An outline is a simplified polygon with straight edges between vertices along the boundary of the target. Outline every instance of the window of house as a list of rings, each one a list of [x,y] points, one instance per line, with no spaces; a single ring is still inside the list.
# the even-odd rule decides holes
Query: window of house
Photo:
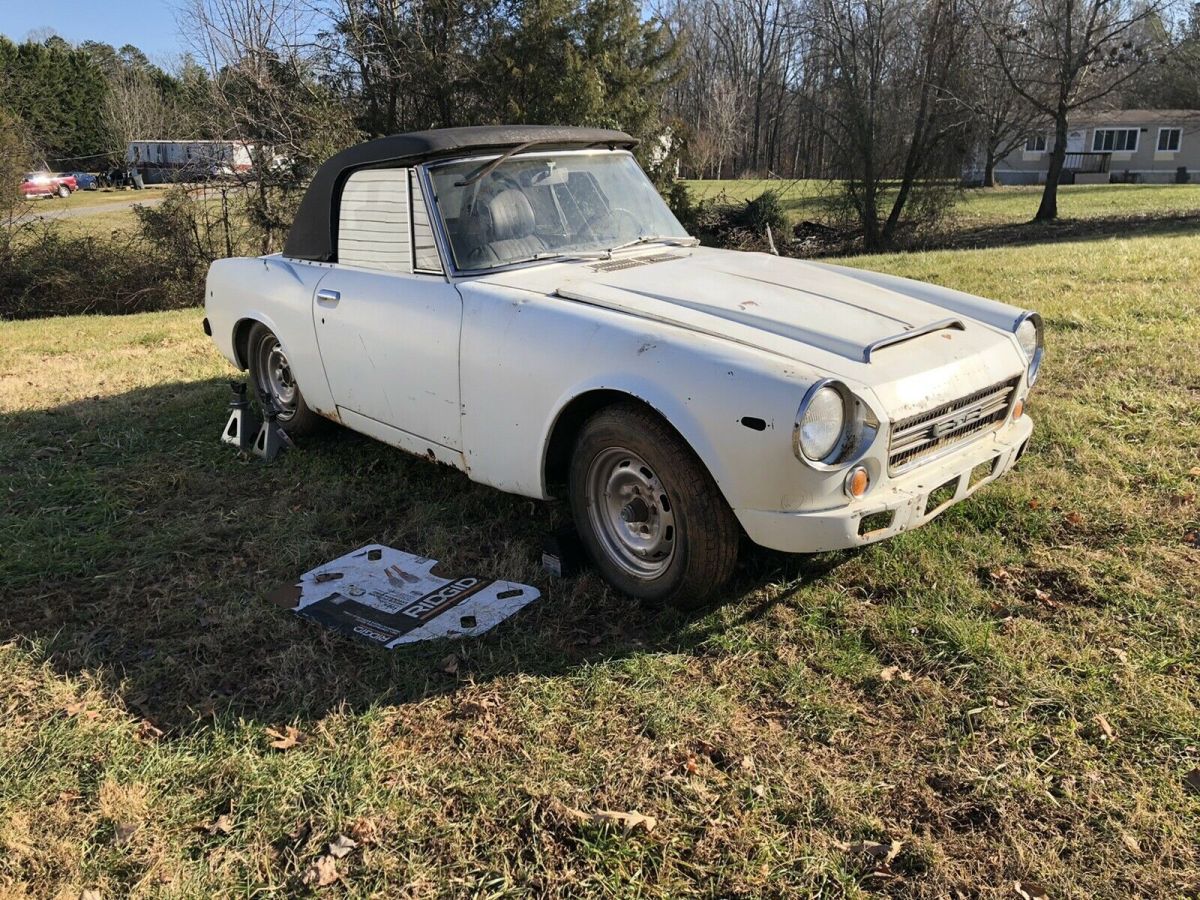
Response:
[[[1158,133],[1157,150],[1161,152],[1176,152],[1180,149],[1182,129],[1177,127],[1164,127],[1159,129]]]
[[[1047,148],[1047,136],[1043,134],[1030,136],[1025,143],[1025,152],[1045,152]]]
[[[1133,152],[1137,149],[1139,128],[1099,128],[1094,131],[1093,146],[1093,152]]]

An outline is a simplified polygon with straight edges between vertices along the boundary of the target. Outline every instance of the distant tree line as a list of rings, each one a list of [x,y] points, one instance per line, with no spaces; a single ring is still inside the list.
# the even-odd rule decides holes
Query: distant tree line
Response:
[[[126,142],[135,137],[161,137],[163,127],[183,137],[197,136],[201,130],[210,93],[207,74],[187,56],[174,73],[153,64],[140,49],[128,44],[118,49],[104,43],[87,41],[75,46],[54,35],[41,42],[28,41],[18,44],[0,35],[0,107],[20,122],[29,141],[30,164],[66,168],[96,169],[123,158]]]
[[[0,38],[0,106],[26,131],[30,146],[51,164],[119,156],[134,137],[233,138],[253,141],[261,154],[252,185],[263,247],[274,247],[294,205],[294,190],[329,153],[363,138],[415,129],[500,122],[563,123],[620,127],[643,139],[642,159],[666,178],[676,169],[693,177],[767,176],[835,179],[847,212],[859,223],[866,246],[889,246],[906,226],[937,214],[966,159],[979,159],[987,182],[1000,160],[1035,128],[1063,133],[1078,109],[1099,103],[1200,108],[1200,7],[1181,11],[1176,0],[663,0],[653,9],[631,0],[335,0],[318,7],[307,0],[188,0],[182,16],[191,53],[168,72],[134,48],[87,42],[73,47],[58,37],[19,44]],[[1054,183],[1047,186],[1038,217],[1056,216]],[[1050,163],[1061,168],[1063,140]]]
[[[900,219],[934,202],[945,180],[958,179],[964,160],[980,160],[985,184],[991,184],[996,163],[1038,129],[1059,133],[1052,173],[1037,218],[1055,218],[1057,175],[1062,163],[1067,121],[1082,108],[1096,106],[1200,108],[1200,4],[1188,9],[1172,0],[664,0],[658,11],[682,49],[681,77],[668,90],[665,107],[681,123],[689,141],[685,172],[702,177],[764,176],[845,179],[845,197],[858,216],[869,245],[885,245],[893,238]]]

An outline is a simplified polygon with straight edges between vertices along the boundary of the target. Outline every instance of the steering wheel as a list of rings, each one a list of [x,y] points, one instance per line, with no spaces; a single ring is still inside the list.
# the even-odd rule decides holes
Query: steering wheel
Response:
[[[613,206],[609,208],[607,216],[602,213],[598,213],[587,219],[585,225],[594,235],[598,235],[599,227],[610,223],[615,227],[610,230],[605,228],[604,234],[618,238],[627,236],[632,237],[638,236],[642,228],[641,220],[626,208]]]

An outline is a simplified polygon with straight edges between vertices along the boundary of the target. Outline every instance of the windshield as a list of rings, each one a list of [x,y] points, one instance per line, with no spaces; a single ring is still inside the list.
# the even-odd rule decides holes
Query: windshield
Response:
[[[652,238],[668,241],[688,240],[687,234],[630,154],[622,152],[561,153],[518,155],[473,180],[491,164],[487,159],[453,162],[430,168],[436,204],[445,226],[458,270],[486,269],[524,261],[576,255],[605,255],[618,248]]]

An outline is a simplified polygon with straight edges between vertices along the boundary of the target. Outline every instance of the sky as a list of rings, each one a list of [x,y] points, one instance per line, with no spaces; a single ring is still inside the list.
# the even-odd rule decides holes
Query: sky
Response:
[[[155,61],[166,62],[179,56],[186,48],[178,33],[174,4],[160,0],[0,0],[0,32],[15,41],[22,42],[32,30],[49,27],[73,44],[90,39],[108,43],[117,48],[131,42]]]

